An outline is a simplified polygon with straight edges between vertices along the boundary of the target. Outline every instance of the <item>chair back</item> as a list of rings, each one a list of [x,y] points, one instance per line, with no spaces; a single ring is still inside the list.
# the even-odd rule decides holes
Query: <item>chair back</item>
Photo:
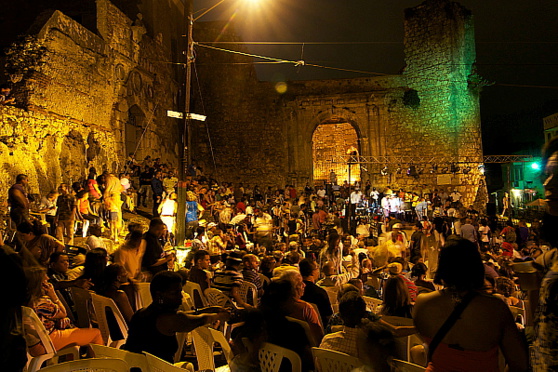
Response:
[[[182,296],[183,296],[181,308],[182,311],[190,311],[196,308],[193,301],[190,295],[187,293],[183,291],[182,292]]]
[[[325,328],[323,324],[322,318],[318,307],[317,304],[308,302],[313,307],[316,312],[318,316],[319,323],[323,330]]]
[[[208,302],[203,293],[199,284],[187,280],[183,287],[184,292],[188,293],[190,297],[193,301],[196,307],[199,308],[208,306]]]
[[[244,280],[243,280],[241,285],[239,289],[239,294],[243,301],[251,305],[256,306],[258,305],[258,293],[256,285],[254,283]]]
[[[261,372],[278,372],[284,357],[291,362],[292,372],[301,372],[301,360],[298,354],[291,350],[269,343],[264,343],[258,353]]]
[[[185,372],[189,371],[193,372],[194,370],[192,365],[190,364],[185,368],[173,365],[164,360],[157,357],[149,353],[145,352],[145,356],[151,372]]]
[[[92,293],[91,294],[92,302],[99,328],[106,346],[118,348],[124,343],[128,335],[128,328],[124,318],[116,305],[112,299]],[[113,340],[111,337],[107,314],[107,310],[112,311],[123,338],[119,340]]]
[[[394,367],[396,372],[424,372],[425,368],[426,367],[422,366],[408,362],[402,360],[394,359],[393,362]]]
[[[215,371],[214,352],[214,344],[218,342],[228,363],[232,360],[233,355],[230,346],[223,333],[209,327],[201,326],[192,331],[193,342],[198,363],[198,370],[203,371],[207,369]]]
[[[315,365],[318,372],[350,372],[362,365],[362,362],[357,358],[341,352],[313,347],[312,350],[312,354],[315,361]]]
[[[521,324],[521,325],[525,326],[525,309],[519,307],[513,306],[509,306],[510,309],[514,318],[514,321]]]
[[[368,310],[377,315],[380,311],[383,301],[379,299],[371,297],[366,296],[362,296],[365,301],[367,309]]]
[[[47,361],[50,363],[57,363],[59,355],[72,355],[74,360],[79,359],[79,348],[76,346],[67,347],[57,352],[47,330],[45,329],[44,325],[32,308],[23,306],[22,311],[24,331],[27,334],[26,338],[32,336],[39,339],[45,350],[45,353],[36,357],[28,356],[27,369],[28,372],[34,372],[40,369],[44,362]]]
[[[230,307],[232,303],[231,299],[225,294],[221,291],[215,288],[207,288],[204,293],[207,300],[209,306],[215,306]]]
[[[67,317],[71,320],[72,324],[75,324],[76,322],[72,309],[68,304],[65,298],[60,290],[56,290],[56,293],[60,301],[63,305],[66,311],[67,315]]]
[[[150,283],[136,283],[137,292],[136,303],[136,307],[138,310],[142,308],[144,308],[148,306],[153,302],[152,297],[150,291]]]
[[[338,290],[334,287],[320,287],[325,290],[328,295],[332,308],[333,312],[336,313],[339,311],[338,299],[337,298]]]
[[[141,370],[141,372],[150,372],[149,366],[146,358],[144,354],[140,354],[127,351],[122,349],[118,349],[101,345],[94,344],[90,344],[90,346],[93,351],[95,358],[111,358],[123,360],[127,363],[129,368],[137,368]]]
[[[91,326],[90,311],[91,301],[92,303],[90,291],[81,288],[75,287],[71,287],[70,289],[72,297],[74,303],[74,307],[76,315],[76,321],[75,325],[79,328],[90,328]]]
[[[129,372],[129,368],[126,362],[120,359],[94,358],[90,359],[84,359],[62,363],[40,369],[41,372],[73,372],[71,371],[81,372],[85,371],[90,372]]]

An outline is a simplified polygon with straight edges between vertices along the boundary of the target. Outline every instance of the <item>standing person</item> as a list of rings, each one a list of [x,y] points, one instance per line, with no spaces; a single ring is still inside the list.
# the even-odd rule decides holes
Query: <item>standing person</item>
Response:
[[[186,205],[186,230],[185,239],[194,239],[194,233],[199,225],[199,213],[204,210],[202,206],[197,202],[197,197],[195,193],[191,191],[187,191],[186,198],[187,202]]]
[[[156,171],[154,176],[151,181],[151,185],[153,197],[153,208],[152,212],[154,217],[159,217],[159,206],[163,200],[163,193],[164,191],[162,179],[162,171]]]
[[[509,214],[510,208],[510,200],[508,192],[504,192],[504,195],[502,199],[502,210],[501,217],[503,217]]]
[[[90,196],[96,200],[97,200],[101,199],[102,195],[102,193],[100,189],[99,190],[99,185],[96,179],[96,169],[93,167],[91,167],[89,173],[87,182],[86,187],[87,185],[86,190],[89,192]]]
[[[122,190],[122,186],[119,178],[111,174],[106,177],[106,187],[104,193],[104,198],[105,208],[108,213],[108,218],[109,222],[111,239],[115,242],[119,242],[119,236],[122,223],[122,206],[123,202],[121,196]]]
[[[146,273],[149,278],[151,278],[160,271],[167,271],[167,263],[173,259],[172,254],[164,256],[164,251],[160,239],[166,230],[166,226],[160,218],[153,218],[150,222],[149,229],[143,236],[142,242],[145,246],[145,251],[142,260],[142,270]]]
[[[158,212],[160,216],[162,221],[167,225],[168,231],[174,235],[175,233],[175,223],[178,203],[176,202],[177,194],[171,191],[167,196],[164,201],[160,204],[158,208]]]
[[[39,208],[39,212],[45,213],[45,217],[46,221],[49,225],[49,234],[55,237],[56,233],[56,222],[55,224],[56,216],[56,210],[57,212],[56,204],[58,193],[55,191],[50,191],[46,196],[42,198]]]
[[[29,200],[27,191],[28,183],[28,179],[27,175],[21,174],[16,176],[15,184],[11,186],[8,192],[8,202],[10,206],[10,217],[14,223],[16,227],[22,222],[29,220]]]
[[[124,242],[114,253],[113,262],[122,265],[127,272],[127,277],[132,280],[137,281],[143,281],[143,276],[141,268],[142,261],[146,248],[146,240],[143,239],[142,225],[130,223],[128,227],[129,232]]]
[[[153,178],[153,171],[149,165],[145,165],[144,171],[140,173],[139,179],[139,183],[140,187],[138,193],[138,204],[137,202],[138,207],[142,205],[144,207],[148,207],[146,202],[151,195],[152,188],[151,187],[151,182]],[[143,199],[143,205],[142,203],[142,197]]]
[[[428,258],[426,248],[426,239],[425,235],[422,230],[423,230],[423,226],[421,222],[416,222],[413,226],[413,233],[411,236],[409,247],[410,257],[410,261],[414,262],[415,257],[421,257],[426,260]]]
[[[439,263],[434,282],[446,287],[442,290],[420,295],[416,301],[413,314],[415,327],[430,346],[430,361],[426,371],[447,370],[496,372],[500,370],[498,363],[498,349],[501,349],[510,372],[528,371],[527,349],[523,342],[508,306],[498,298],[481,293],[484,283],[484,268],[480,254],[475,244],[465,239],[451,237],[440,252]],[[438,334],[443,325],[452,314],[455,319],[445,334]],[[456,306],[461,313],[456,313]]]
[[[62,183],[59,187],[59,196],[57,200],[57,206],[56,223],[57,227],[56,234],[57,239],[64,243],[64,237],[67,236],[67,244],[73,245],[74,239],[74,226],[76,207],[75,197],[70,193],[68,185],[66,183]]]
[[[77,206],[76,209],[76,215],[78,219],[82,222],[82,237],[87,237],[87,235],[90,223],[97,220],[97,218],[91,208],[89,200],[89,193],[85,190],[81,190],[83,191],[78,192],[76,196],[77,200],[76,201]],[[77,220],[76,223],[77,226]]]
[[[265,247],[268,252],[270,252],[272,248],[273,218],[267,213],[266,213],[259,208],[254,209],[255,215],[254,219],[255,239],[255,243]]]

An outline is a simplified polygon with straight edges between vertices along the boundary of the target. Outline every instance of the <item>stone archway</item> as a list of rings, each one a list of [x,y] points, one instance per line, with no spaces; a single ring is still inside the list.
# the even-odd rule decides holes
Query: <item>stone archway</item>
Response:
[[[334,123],[322,123],[317,126],[312,135],[312,149],[313,177],[314,181],[329,180],[330,171],[333,169],[337,176],[337,180],[339,185],[348,180],[348,168],[347,164],[339,163],[332,163],[334,157],[344,156],[355,152],[360,153],[359,138],[358,134],[355,128],[349,123],[341,121]],[[351,184],[360,179],[360,167],[354,165],[351,169]]]

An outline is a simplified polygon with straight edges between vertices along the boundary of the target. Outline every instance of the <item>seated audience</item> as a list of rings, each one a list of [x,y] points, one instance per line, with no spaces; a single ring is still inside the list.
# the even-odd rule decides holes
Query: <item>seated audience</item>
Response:
[[[492,296],[481,293],[484,283],[484,269],[480,254],[476,245],[468,240],[460,238],[449,238],[440,252],[438,267],[434,280],[436,284],[444,285],[445,289],[421,295],[417,299],[414,310],[414,324],[421,335],[430,345],[430,362],[426,371],[445,370],[488,371],[499,372],[498,350],[501,350],[510,371],[528,371],[528,358],[527,349],[520,335],[508,306],[500,300]],[[455,309],[456,303],[464,303],[466,306],[460,316],[439,343],[432,345],[432,341],[445,321]]]
[[[299,263],[300,273],[302,276],[304,284],[305,284],[304,293],[301,297],[301,300],[306,301],[317,306],[322,320],[322,325],[327,325],[330,317],[333,313],[331,304],[326,290],[316,285],[315,282],[319,275],[319,268],[315,261],[304,259]]]
[[[30,297],[30,301],[28,305],[35,311],[42,322],[50,337],[56,350],[60,350],[69,345],[75,345],[84,346],[91,343],[98,344],[104,344],[99,329],[95,328],[73,328],[67,316],[66,310],[57,295],[52,284],[48,281],[48,277],[44,268],[40,267],[30,267],[26,269],[26,274],[28,282],[28,293]],[[31,328],[29,328],[29,323],[24,323],[26,326],[26,337],[29,353],[33,356],[43,355],[46,352],[44,347],[41,343],[37,333]]]
[[[127,341],[121,348],[136,353],[148,352],[171,363],[178,348],[178,344],[176,336],[176,332],[189,332],[200,326],[212,323],[218,320],[225,321],[229,319],[229,313],[221,307],[209,307],[198,311],[198,315],[177,310],[182,304],[182,278],[177,272],[163,271],[154,276],[150,286],[150,291],[154,302],[147,307],[139,310],[133,315],[130,325]]]

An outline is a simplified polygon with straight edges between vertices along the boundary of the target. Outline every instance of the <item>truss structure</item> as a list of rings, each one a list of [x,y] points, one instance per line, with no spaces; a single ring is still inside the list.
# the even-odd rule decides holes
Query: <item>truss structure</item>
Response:
[[[455,164],[480,164],[495,163],[500,164],[518,162],[529,162],[533,161],[533,155],[498,155],[476,156],[389,156],[369,156],[346,155],[342,156],[333,156],[330,163],[355,164],[377,164],[386,166],[391,165],[432,165]]]

